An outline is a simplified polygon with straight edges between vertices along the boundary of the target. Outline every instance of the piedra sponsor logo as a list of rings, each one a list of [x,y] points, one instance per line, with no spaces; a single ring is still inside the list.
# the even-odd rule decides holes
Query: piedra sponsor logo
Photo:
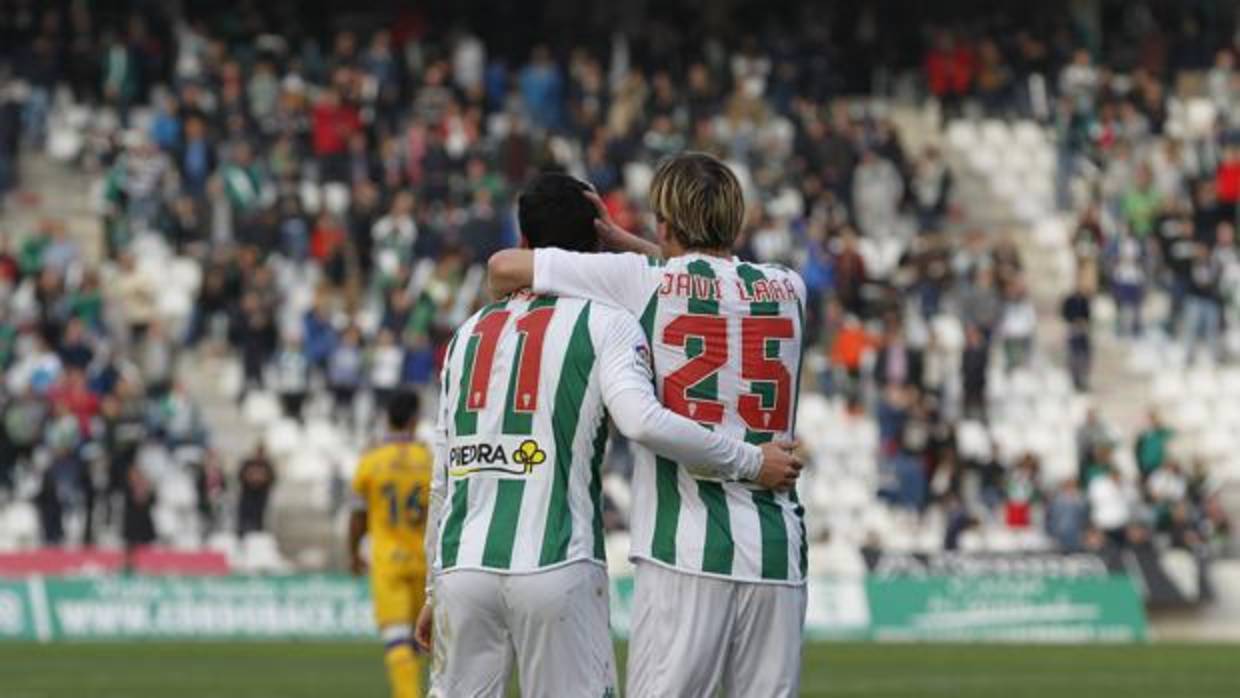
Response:
[[[547,458],[547,454],[534,439],[525,439],[514,449],[505,448],[504,444],[481,443],[453,447],[450,452],[449,475],[453,477],[462,477],[477,473],[498,473],[527,476],[531,474],[537,466],[545,462]]]

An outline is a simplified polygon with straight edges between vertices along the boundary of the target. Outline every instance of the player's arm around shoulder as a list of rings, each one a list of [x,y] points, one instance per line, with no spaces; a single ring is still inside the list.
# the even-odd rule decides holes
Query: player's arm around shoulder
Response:
[[[534,270],[534,257],[533,250],[512,248],[498,251],[489,258],[487,266],[489,288],[494,298],[502,298],[521,289],[532,286]]]
[[[511,249],[495,253],[488,262],[488,277],[492,291],[498,298],[526,287],[538,293],[576,297],[608,303],[639,314],[652,290],[658,286],[661,279],[661,260],[636,253],[594,253],[574,252],[552,248],[541,248],[537,250]]]

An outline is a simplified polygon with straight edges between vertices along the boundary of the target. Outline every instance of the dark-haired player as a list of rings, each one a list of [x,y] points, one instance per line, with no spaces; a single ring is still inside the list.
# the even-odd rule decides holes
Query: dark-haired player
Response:
[[[365,565],[360,552],[361,538],[368,533],[370,542],[370,577],[376,621],[385,644],[385,661],[393,698],[414,698],[422,695],[422,660],[415,654],[412,639],[413,624],[423,604],[426,585],[425,530],[432,466],[431,450],[413,438],[419,410],[418,396],[411,392],[398,392],[386,404],[389,432],[384,442],[362,456],[351,485],[360,501],[351,518],[348,537],[352,568],[357,575],[365,572]]]
[[[443,373],[428,556],[432,563],[434,645],[431,696],[503,696],[514,662],[518,668],[523,697],[616,696],[614,658],[608,623],[608,590],[603,548],[601,467],[611,421],[626,436],[715,480],[754,479],[773,489],[790,487],[800,468],[783,443],[759,447],[717,435],[662,407],[654,394],[648,344],[636,319],[616,308],[575,298],[537,295],[519,290],[475,313],[457,332],[448,351]],[[547,174],[539,176],[518,200],[518,218],[526,246],[593,252],[599,246],[589,186],[567,175]],[[432,613],[424,610],[418,625],[419,642],[429,641]]]

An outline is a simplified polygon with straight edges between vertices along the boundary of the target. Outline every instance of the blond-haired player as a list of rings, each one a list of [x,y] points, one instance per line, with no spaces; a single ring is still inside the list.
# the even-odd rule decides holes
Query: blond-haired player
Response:
[[[792,439],[800,378],[805,291],[801,276],[783,267],[743,262],[731,253],[744,221],[744,197],[738,180],[724,163],[706,154],[686,153],[660,164],[651,183],[650,201],[657,223],[659,246],[616,228],[599,204],[599,231],[609,246],[631,252],[623,254],[584,254],[552,249],[502,251],[490,259],[491,285],[497,294],[528,286],[535,292],[571,295],[622,307],[638,318],[651,344],[658,395],[665,406],[722,434],[757,444]],[[803,511],[794,492],[773,491],[745,481],[721,481],[699,475],[675,461],[638,448],[630,531],[636,576],[628,671],[628,694],[637,698],[710,695],[780,697],[798,695],[805,596],[806,545]]]
[[[356,574],[364,574],[366,567],[360,548],[362,537],[370,534],[370,579],[376,621],[385,644],[385,662],[393,698],[415,698],[423,695],[421,658],[414,650],[412,630],[425,598],[427,568],[424,545],[426,517],[433,465],[431,451],[413,437],[419,409],[418,399],[415,393],[398,393],[387,404],[389,433],[384,442],[362,456],[351,485],[359,500],[359,505],[350,520],[349,546],[352,568]]]

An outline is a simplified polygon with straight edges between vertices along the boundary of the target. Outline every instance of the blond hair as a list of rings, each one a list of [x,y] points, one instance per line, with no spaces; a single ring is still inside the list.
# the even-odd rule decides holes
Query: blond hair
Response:
[[[650,192],[650,204],[658,220],[666,223],[671,234],[685,249],[730,250],[741,232],[745,211],[743,194],[739,181],[727,165],[711,155],[698,152],[687,152],[668,159],[659,165],[653,177]]]

